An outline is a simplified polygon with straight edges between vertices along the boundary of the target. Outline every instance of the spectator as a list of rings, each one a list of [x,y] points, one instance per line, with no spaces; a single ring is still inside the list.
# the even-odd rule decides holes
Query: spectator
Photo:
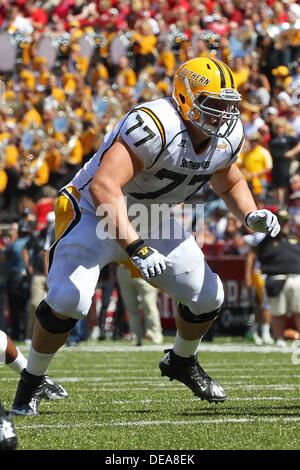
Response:
[[[242,153],[240,156],[239,163],[240,168],[253,192],[255,196],[265,194],[267,189],[267,176],[270,172],[272,168],[272,158],[270,152],[260,144],[260,137],[259,133],[255,133],[250,135]]]
[[[28,240],[25,244],[23,248],[22,254],[27,275],[30,279],[30,294],[28,304],[28,316],[26,320],[25,336],[27,344],[30,344],[33,331],[34,313],[38,305],[46,297],[46,277],[44,253],[44,247],[47,227],[44,227],[44,229],[31,234]]]
[[[290,193],[292,196],[295,192],[299,192],[300,190],[300,175],[299,173],[296,173],[290,178],[289,183],[290,189]]]
[[[10,317],[10,333],[13,340],[21,341],[25,341],[25,333],[28,301],[30,296],[30,279],[26,271],[26,267],[23,260],[22,251],[25,245],[28,241],[31,228],[27,222],[23,222],[21,221],[19,226],[15,224],[12,225],[10,231],[10,237],[11,241],[5,251],[7,281],[6,288]]]
[[[47,221],[47,217],[50,212],[53,211],[56,197],[58,192],[53,188],[49,186],[43,186],[41,190],[41,196],[37,201],[35,206],[35,210],[37,219],[37,223],[36,230],[39,231],[44,229],[48,225]]]
[[[291,233],[293,233],[299,237],[300,237],[300,190],[298,190],[291,194],[290,199],[291,204],[288,211],[291,218]]]
[[[256,134],[258,131],[265,123],[260,114],[260,107],[257,105],[249,104],[245,103],[243,108],[245,112],[245,123],[244,127],[245,133],[246,138],[248,138],[254,134]]]
[[[254,288],[258,305],[254,323],[250,328],[246,335],[246,338],[252,340],[255,344],[260,345],[264,344],[269,345],[275,344],[270,331],[271,323],[271,313],[269,305],[267,302],[267,296],[265,286],[265,278],[261,271],[260,265],[256,255],[256,246],[266,237],[261,233],[257,233],[255,234],[249,234],[244,236],[245,241],[249,247],[249,250],[246,256],[246,265],[245,280],[247,288]]]
[[[112,294],[116,284],[116,269],[115,265],[111,263],[111,264],[105,266],[101,272],[100,279],[100,285],[102,294],[101,301],[101,306],[99,314],[99,327],[100,331],[99,340],[105,340],[107,336],[106,333],[106,317]]]
[[[139,346],[142,344],[142,340],[144,336],[149,339],[151,339],[154,344],[161,344],[163,340],[159,311],[157,305],[157,289],[153,287],[140,277],[135,278],[131,277],[131,272],[126,268],[120,265],[117,270],[117,277],[121,293],[124,303],[129,315],[131,331],[133,332],[136,338],[136,345]],[[145,330],[144,333],[139,305],[140,303],[144,314]]]
[[[269,147],[272,157],[273,164],[272,173],[272,183],[274,188],[276,189],[278,202],[281,207],[287,205],[287,189],[289,182],[291,161],[287,154],[287,152],[295,148],[297,143],[296,138],[291,134],[290,127],[286,119],[277,119],[277,120],[274,126],[274,133],[269,143]]]
[[[299,107],[298,107],[294,105],[289,108],[287,115],[287,119],[292,128],[294,129],[295,135],[299,140],[300,138],[300,114]]]
[[[285,347],[284,336],[287,314],[293,314],[297,330],[300,331],[300,246],[299,239],[294,235],[290,234],[289,227],[290,220],[287,211],[279,210],[278,215],[282,228],[280,234],[272,240],[268,235],[263,240],[257,247],[257,255],[261,265],[261,270],[266,276],[266,289],[268,301],[272,315],[272,327],[277,346],[280,347]]]

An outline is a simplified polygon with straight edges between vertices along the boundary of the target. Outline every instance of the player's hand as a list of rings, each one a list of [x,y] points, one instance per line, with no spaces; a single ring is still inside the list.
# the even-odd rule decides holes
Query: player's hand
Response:
[[[276,237],[279,232],[281,228],[278,221],[277,216],[270,211],[265,209],[261,209],[263,210],[259,210],[251,212],[247,215],[245,220],[247,226],[251,229],[256,232],[265,232],[269,233],[272,237]]]
[[[148,279],[156,276],[162,273],[166,268],[165,257],[155,249],[145,244],[142,239],[134,242],[127,247],[126,251],[130,256],[133,263],[140,271],[145,279]]]

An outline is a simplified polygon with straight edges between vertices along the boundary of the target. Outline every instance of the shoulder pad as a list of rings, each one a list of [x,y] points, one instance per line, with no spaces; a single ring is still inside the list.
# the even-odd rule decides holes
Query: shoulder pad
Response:
[[[149,167],[151,164],[164,149],[166,144],[166,137],[164,128],[160,120],[152,110],[146,107],[141,106],[132,110],[125,119],[121,127],[119,134],[132,151],[144,161],[145,167]]]

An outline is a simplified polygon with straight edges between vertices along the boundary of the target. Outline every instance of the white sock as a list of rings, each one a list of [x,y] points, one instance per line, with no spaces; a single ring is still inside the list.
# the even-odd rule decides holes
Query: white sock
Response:
[[[6,357],[5,353],[7,348],[7,335],[1,329],[0,331],[0,363],[6,364]]]
[[[26,368],[27,364],[27,360],[24,355],[20,352],[18,348],[16,348],[18,353],[18,354],[15,360],[7,365],[15,371],[19,373],[21,373],[24,368]]]
[[[31,374],[38,376],[44,375],[51,361],[54,356],[54,354],[48,354],[40,353],[34,350],[32,346],[30,348],[26,370]]]
[[[266,323],[262,324],[261,328],[262,334],[262,336],[270,336],[270,325],[269,323]]]
[[[199,344],[201,339],[191,340],[186,340],[181,337],[177,330],[175,342],[173,349],[176,355],[187,358],[191,356],[196,354],[197,350]]]

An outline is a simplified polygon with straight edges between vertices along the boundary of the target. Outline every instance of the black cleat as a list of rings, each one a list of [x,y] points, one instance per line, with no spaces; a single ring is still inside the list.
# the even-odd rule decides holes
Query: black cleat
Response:
[[[30,416],[37,416],[39,413],[38,406],[39,402],[43,396],[45,385],[45,376],[36,376],[29,373],[24,369],[21,373],[21,377],[19,381],[17,390],[14,401],[12,406],[11,415]]]
[[[216,381],[207,375],[206,373],[199,364],[198,360],[196,355],[188,358],[184,358],[176,355],[173,350],[164,350],[166,354],[159,364],[162,376],[168,376],[171,381],[175,379],[181,382],[193,391],[194,395],[211,403],[212,402],[218,403],[226,400],[226,394],[222,386]]]
[[[13,422],[10,416],[6,412],[0,402],[0,450],[15,450],[17,447],[17,438]]]
[[[64,399],[68,397],[68,392],[60,385],[54,382],[50,377],[46,375],[45,377],[44,384],[44,389],[42,394],[42,398],[53,400],[59,400]]]

